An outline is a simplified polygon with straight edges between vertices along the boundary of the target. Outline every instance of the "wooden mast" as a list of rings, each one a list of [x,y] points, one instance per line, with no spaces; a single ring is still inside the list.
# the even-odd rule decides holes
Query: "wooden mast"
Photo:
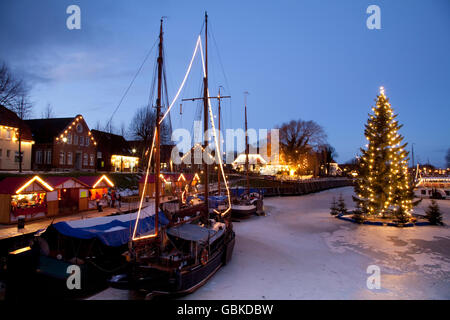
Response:
[[[250,195],[250,191],[249,174],[249,153],[248,136],[247,129],[248,131],[247,124],[247,97],[248,93],[246,90],[244,93],[245,114],[245,149],[246,159],[245,164],[246,174],[247,194]]]
[[[221,146],[221,135],[220,137],[221,129],[221,100],[220,91],[220,87],[219,85],[218,100],[218,144],[220,145],[216,146],[216,154],[217,152],[219,157],[221,157],[222,156],[222,152],[219,146]],[[221,193],[221,184],[220,186],[221,180],[220,182],[221,169],[220,171],[218,167],[217,173],[218,175],[218,194],[220,197]],[[220,164],[221,163],[217,164],[220,165]]]
[[[158,82],[156,106],[156,122],[155,153],[155,226],[156,234],[158,234],[158,217],[160,202],[160,138],[160,124],[162,89],[162,80],[163,58],[163,19],[161,19],[160,31],[159,40],[159,55],[157,60],[158,66]]]
[[[204,114],[204,135],[203,152],[207,151],[206,149],[208,146],[208,138],[206,134],[209,128],[208,121],[208,109],[209,99],[219,99],[219,108],[220,106],[220,99],[227,98],[231,98],[231,96],[220,96],[220,90],[219,92],[219,96],[209,97],[208,94],[208,57],[207,34],[207,22],[208,16],[205,11],[205,76],[203,80],[204,84],[203,86],[204,88],[203,97],[190,98],[186,99],[182,99],[182,101],[190,101],[203,100],[204,104],[203,112]],[[203,164],[205,191],[204,193],[206,204],[207,209],[209,213],[209,201],[207,200],[209,195],[209,184],[208,186],[209,179],[208,164],[203,157],[204,164]],[[220,117],[219,119],[219,131],[220,129]],[[220,152],[219,148],[216,149]]]
[[[207,38],[208,30],[208,16],[206,11],[205,13],[205,66],[204,89],[204,95],[203,99],[204,101],[204,144],[203,146],[204,152],[207,151],[208,143],[208,139],[207,135],[208,129],[208,41],[208,36]],[[208,165],[204,158],[204,183],[205,187],[204,189],[204,193],[206,208],[206,215],[209,211],[209,186]]]
[[[217,98],[218,102],[218,144],[216,152],[218,153],[219,157],[222,157],[222,151],[220,147],[222,145],[221,140],[221,100],[225,98],[231,98],[231,96],[221,96],[221,94],[220,90],[221,86],[219,86],[219,90]],[[220,179],[221,175],[221,170],[218,169],[218,193],[219,197],[221,193]]]

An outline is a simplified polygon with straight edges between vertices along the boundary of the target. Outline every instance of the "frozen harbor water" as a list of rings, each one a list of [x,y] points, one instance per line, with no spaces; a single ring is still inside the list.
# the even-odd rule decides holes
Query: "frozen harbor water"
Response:
[[[255,217],[234,224],[237,237],[234,255],[231,262],[210,279],[208,283],[183,299],[387,299],[450,299],[450,227],[425,226],[408,228],[384,227],[357,225],[330,217],[329,208],[332,197],[342,193],[349,209],[354,205],[350,198],[353,193],[351,186],[304,196],[290,197],[266,198],[265,205],[268,213],[267,217]],[[381,271],[381,289],[368,289],[366,284],[367,278],[371,275],[366,273],[368,265],[378,265]],[[138,298],[134,293],[113,289],[108,289],[90,299],[123,299]],[[444,214],[444,222],[450,226],[450,201],[442,200],[438,202]],[[430,202],[425,199],[415,211],[420,214]]]

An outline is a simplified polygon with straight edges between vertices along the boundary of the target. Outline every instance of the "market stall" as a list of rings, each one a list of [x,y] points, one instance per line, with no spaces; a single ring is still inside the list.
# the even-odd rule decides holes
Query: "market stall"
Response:
[[[174,194],[179,192],[183,192],[187,186],[195,186],[199,182],[199,178],[198,174],[172,173],[165,173],[160,175],[161,187],[162,192],[162,196],[170,196]],[[154,174],[149,174],[147,180],[147,185],[145,189],[145,195],[150,197],[154,197],[155,187],[155,178]],[[143,176],[139,182],[139,195],[142,195],[145,183],[145,176]]]
[[[73,214],[81,211],[88,210],[89,192],[89,186],[77,179],[72,177],[67,177],[54,176],[46,178],[46,180],[54,189],[54,190],[47,200],[49,206],[52,206],[55,201],[58,209],[58,214],[62,215],[65,214]],[[53,195],[54,192],[56,196]]]
[[[53,214],[55,208],[49,208],[47,202],[47,195],[54,191],[53,187],[37,175],[33,177],[8,177],[0,181],[0,223],[15,223],[21,216],[28,220],[44,217],[48,214]]]
[[[98,194],[102,199],[108,192],[108,188],[114,188],[114,183],[105,175],[100,176],[81,176],[77,179],[82,183],[87,186],[88,190],[88,196],[89,200],[95,200]]]

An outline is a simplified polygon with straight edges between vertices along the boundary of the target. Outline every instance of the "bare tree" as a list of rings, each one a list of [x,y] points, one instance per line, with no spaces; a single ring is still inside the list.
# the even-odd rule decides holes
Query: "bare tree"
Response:
[[[280,146],[286,162],[291,163],[298,163],[301,157],[306,154],[312,149],[316,149],[321,145],[325,144],[327,137],[322,127],[314,121],[305,121],[300,119],[296,121],[294,119],[287,123],[283,123],[279,128]]]
[[[22,124],[23,120],[31,116],[32,110],[32,106],[25,95],[21,95],[15,99],[15,101],[11,108],[17,115],[20,118],[18,132],[18,156],[19,168],[19,172],[22,172],[22,165],[23,157],[21,148],[22,134]]]
[[[129,131],[134,138],[138,140],[142,140],[146,145],[150,142],[153,137],[154,129],[155,127],[156,115],[153,109],[149,106],[145,106],[138,109],[135,114],[130,125]]]
[[[156,120],[156,110],[148,106],[143,106],[137,110],[135,114],[129,127],[129,133],[131,137],[137,140],[141,140],[142,149],[141,150],[142,153],[141,158],[144,159],[146,150],[149,148],[152,142],[155,128]],[[170,124],[168,121],[164,120],[161,125],[161,131],[160,136],[161,140],[161,144],[167,143],[169,141],[171,132],[170,131]]]
[[[21,96],[25,96],[27,92],[27,89],[24,81],[13,76],[8,67],[5,63],[2,63],[0,70],[0,104],[5,106],[11,108],[18,102],[16,101],[21,99]]]
[[[111,134],[114,134],[116,131],[116,129],[112,121],[109,121],[105,124],[103,132],[104,131],[107,132]]]
[[[126,127],[124,122],[122,122],[121,125],[120,130],[120,134],[121,136],[126,137],[127,133]]]
[[[22,120],[30,118],[32,114],[33,108],[31,103],[28,98],[26,94],[22,94],[24,95],[17,96],[13,103],[10,107],[10,111],[11,110],[16,113],[18,117]]]
[[[318,147],[320,156],[320,163],[321,165],[325,165],[327,169],[327,174],[330,174],[331,165],[331,162],[334,162],[336,157],[338,156],[336,151],[334,147],[329,144],[323,144],[325,145],[321,145]]]
[[[44,118],[47,119],[54,118],[55,116],[54,110],[53,109],[50,103],[47,103],[47,104],[44,110],[41,115],[43,119]]]

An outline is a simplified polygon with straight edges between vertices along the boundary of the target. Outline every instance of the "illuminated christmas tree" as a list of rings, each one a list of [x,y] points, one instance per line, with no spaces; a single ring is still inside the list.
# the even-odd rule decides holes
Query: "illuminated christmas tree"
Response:
[[[355,187],[355,195],[354,200],[364,215],[369,217],[380,216],[391,216],[396,217],[400,214],[405,216],[408,221],[411,214],[413,193],[409,182],[408,167],[408,154],[405,150],[406,143],[402,144],[403,136],[397,132],[403,126],[398,124],[388,99],[384,92],[384,88],[380,87],[380,93],[376,100],[376,106],[372,108],[374,114],[369,114],[369,118],[365,127],[365,135],[368,142],[365,149],[361,149],[362,155],[359,162],[358,177]]]

